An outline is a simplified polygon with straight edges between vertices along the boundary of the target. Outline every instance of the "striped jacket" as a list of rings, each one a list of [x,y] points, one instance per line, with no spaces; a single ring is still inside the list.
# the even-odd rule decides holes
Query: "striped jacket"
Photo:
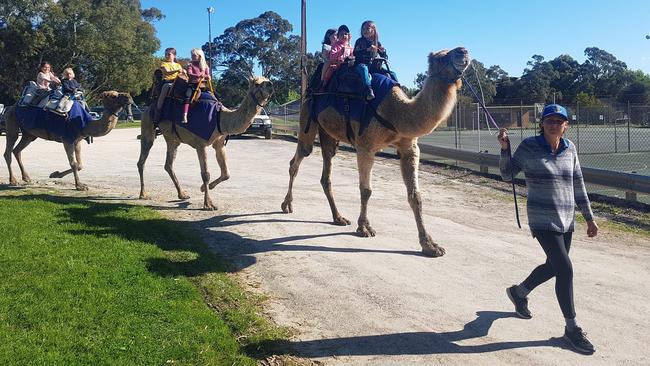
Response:
[[[511,172],[515,176],[520,172],[524,172],[528,192],[527,211],[530,230],[543,230],[563,233],[574,231],[575,217],[575,210],[576,204],[586,220],[592,221],[593,217],[582,174],[575,145],[563,137],[557,152],[553,153],[543,134],[523,140],[513,155],[511,164],[507,151],[502,150],[500,160],[500,170],[502,178],[509,182],[511,178]]]

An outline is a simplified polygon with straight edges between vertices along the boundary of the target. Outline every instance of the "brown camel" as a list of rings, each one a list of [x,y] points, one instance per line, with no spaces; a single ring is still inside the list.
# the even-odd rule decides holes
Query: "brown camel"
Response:
[[[118,115],[125,107],[129,107],[133,102],[131,96],[127,93],[119,93],[115,91],[107,91],[102,94],[104,111],[101,119],[89,121],[83,129],[80,136],[75,139],[73,143],[64,142],[60,137],[50,135],[47,131],[40,129],[32,129],[26,130],[18,126],[16,119],[15,106],[9,107],[6,113],[6,147],[4,155],[9,172],[9,181],[12,186],[17,184],[11,165],[13,152],[22,174],[22,180],[29,183],[31,180],[22,163],[21,152],[32,142],[38,138],[53,141],[62,142],[71,168],[62,172],[56,171],[51,174],[50,178],[62,178],[70,173],[74,174],[76,190],[88,190],[88,186],[80,182],[78,172],[82,169],[81,154],[81,141],[88,137],[100,137],[106,135],[114,128],[118,121]],[[18,144],[13,148],[18,138],[19,130],[22,130],[22,137]]]
[[[233,110],[223,107],[221,111],[220,122],[221,132],[216,128],[208,140],[203,139],[184,128],[177,126],[173,133],[173,121],[160,120],[159,127],[163,133],[167,146],[165,168],[176,188],[179,199],[188,199],[189,197],[181,187],[173,169],[173,164],[178,146],[182,143],[190,145],[197,151],[203,183],[201,189],[204,193],[204,210],[216,210],[217,208],[213,203],[209,194],[209,190],[230,177],[226,161],[225,140],[228,135],[241,134],[251,125],[255,115],[259,114],[262,108],[270,99],[272,92],[272,84],[266,77],[254,77],[249,82],[249,89],[244,99],[237,110]],[[154,125],[148,113],[143,113],[141,128],[141,151],[139,160],[137,164],[141,183],[140,199],[148,198],[145,189],[143,176],[145,163],[155,139]],[[221,173],[218,179],[211,182],[207,166],[206,147],[210,145],[214,148]]]
[[[408,201],[414,213],[422,251],[425,255],[434,257],[441,256],[445,253],[444,249],[433,241],[424,226],[422,215],[422,202],[418,188],[419,148],[417,143],[419,137],[431,133],[439,124],[450,116],[457,99],[457,91],[463,86],[460,77],[469,64],[470,58],[466,49],[461,47],[449,51],[445,50],[430,54],[428,58],[428,75],[421,91],[410,100],[399,87],[395,86],[382,102],[377,110],[378,114],[395,126],[396,132],[383,127],[374,117],[362,135],[358,136],[359,124],[356,120],[351,122],[355,137],[353,141],[349,141],[346,132],[345,117],[339,113],[333,107],[329,107],[317,115],[316,123],[305,133],[304,129],[310,115],[309,110],[310,104],[308,98],[303,102],[301,110],[299,140],[295,154],[290,162],[288,191],[281,207],[284,213],[292,213],[292,188],[302,160],[311,153],[316,134],[318,131],[323,159],[321,184],[330,206],[335,225],[349,225],[350,221],[341,215],[336,206],[331,186],[332,159],[337,150],[339,141],[344,141],[356,147],[361,206],[356,233],[363,237],[375,236],[375,231],[370,225],[367,215],[367,205],[372,192],[371,175],[375,153],[388,146],[395,147],[399,154],[402,176],[406,186]]]

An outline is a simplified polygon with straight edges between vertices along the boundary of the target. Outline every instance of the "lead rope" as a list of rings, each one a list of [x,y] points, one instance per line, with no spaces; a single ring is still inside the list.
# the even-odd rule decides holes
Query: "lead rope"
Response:
[[[521,230],[521,225],[520,221],[516,191],[515,183],[514,178],[514,174],[512,160],[512,156],[510,140],[508,138],[508,145],[507,150],[509,159],[511,175],[511,179],[513,195],[515,207],[515,211],[517,223],[518,226]],[[463,83],[468,86],[468,88],[474,96],[482,109],[488,118],[487,117],[486,125],[488,120],[496,129],[500,129],[487,109],[484,103],[478,95],[476,91],[470,83],[462,76]],[[488,128],[489,130],[489,123]]]

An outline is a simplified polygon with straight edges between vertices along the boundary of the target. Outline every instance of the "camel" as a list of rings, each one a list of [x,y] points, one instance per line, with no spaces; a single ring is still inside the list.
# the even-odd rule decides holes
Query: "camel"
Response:
[[[22,180],[27,183],[31,182],[30,177],[26,171],[22,162],[21,153],[30,143],[39,138],[63,143],[64,148],[71,168],[62,172],[56,171],[50,174],[50,178],[61,178],[71,173],[74,175],[76,189],[82,191],[88,190],[88,186],[80,182],[78,171],[82,170],[81,151],[81,141],[89,137],[100,137],[109,133],[117,125],[119,113],[125,108],[129,108],[133,101],[129,93],[119,93],[115,91],[108,91],[101,94],[104,107],[102,118],[88,122],[74,142],[70,143],[63,141],[60,137],[51,135],[46,130],[38,129],[26,129],[19,127],[17,122],[15,106],[9,107],[6,113],[6,146],[4,156],[8,168],[10,185],[16,185],[17,181],[13,173],[11,165],[13,152],[22,174]],[[19,130],[22,130],[22,138],[14,148],[16,142],[18,138]]]
[[[212,201],[208,192],[218,184],[229,179],[230,175],[226,162],[225,140],[228,135],[241,134],[250,126],[254,118],[269,101],[273,91],[272,84],[267,78],[259,76],[250,78],[248,91],[239,108],[235,110],[222,107],[220,119],[221,132],[216,128],[207,141],[184,128],[178,126],[174,129],[173,122],[168,120],[159,121],[159,127],[163,134],[167,145],[165,168],[175,186],[179,199],[184,200],[190,197],[181,187],[173,169],[173,164],[178,147],[182,142],[191,146],[197,151],[203,184],[201,190],[204,194],[204,209],[209,211],[218,209]],[[148,112],[144,112],[142,117],[141,130],[141,148],[140,157],[137,164],[140,177],[141,188],[139,199],[145,199],[149,198],[145,190],[143,174],[146,160],[155,140],[154,124]],[[215,149],[217,161],[220,168],[220,176],[211,183],[207,166],[206,147],[210,145]],[[150,107],[155,109],[155,100]]]
[[[368,128],[358,137],[359,125],[358,121],[351,121],[355,136],[351,142],[347,137],[345,118],[334,107],[329,107],[318,114],[315,123],[305,132],[305,128],[310,115],[310,105],[309,98],[305,98],[301,107],[300,120],[300,129],[296,151],[290,162],[288,191],[281,206],[284,213],[293,213],[292,200],[293,183],[303,159],[311,154],[316,134],[318,132],[323,160],[322,176],[320,181],[329,204],[335,225],[350,225],[350,221],[341,215],[336,206],[331,185],[332,159],[336,152],[340,140],[355,146],[357,159],[361,205],[356,232],[361,237],[376,236],[376,231],[371,227],[367,213],[367,207],[372,192],[371,177],[375,153],[388,146],[394,147],[399,155],[402,176],[407,190],[407,198],[414,214],[423,255],[433,257],[444,256],[445,250],[435,242],[425,229],[422,216],[422,202],[418,186],[419,155],[418,138],[432,132],[439,124],[450,116],[457,99],[457,91],[463,86],[460,77],[471,61],[468,52],[465,48],[460,47],[452,50],[444,50],[428,55],[428,75],[420,92],[410,100],[398,86],[394,86],[376,110],[379,115],[394,125],[396,131],[385,128],[373,117]]]

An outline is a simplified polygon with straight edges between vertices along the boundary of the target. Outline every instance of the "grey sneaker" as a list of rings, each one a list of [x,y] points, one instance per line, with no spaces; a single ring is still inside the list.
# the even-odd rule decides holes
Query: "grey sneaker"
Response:
[[[572,331],[570,331],[565,327],[564,339],[578,352],[582,354],[590,355],[594,353],[595,349],[593,345],[586,337],[586,333],[582,331],[581,327],[577,327]]]
[[[528,299],[519,297],[516,291],[517,284],[506,289],[506,293],[511,301],[515,306],[515,311],[518,316],[523,319],[531,319],[532,315],[528,308]]]

